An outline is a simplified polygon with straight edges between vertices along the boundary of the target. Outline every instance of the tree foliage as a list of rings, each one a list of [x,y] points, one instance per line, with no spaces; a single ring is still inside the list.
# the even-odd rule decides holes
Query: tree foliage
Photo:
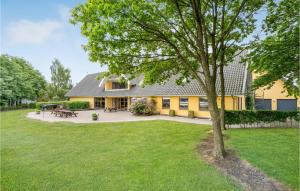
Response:
[[[1,73],[0,78],[0,85],[1,89],[0,96],[1,97],[0,104],[2,106],[10,106],[19,104],[22,99],[35,100],[40,96],[40,91],[46,88],[46,82],[44,78],[39,71],[34,69],[31,64],[22,58],[6,55],[0,55],[0,69]]]
[[[65,99],[65,94],[72,88],[72,84],[70,70],[66,68],[62,65],[58,59],[54,59],[51,66],[50,65],[51,75],[51,84],[50,82],[47,86],[47,92],[45,92],[46,96],[51,100],[56,100],[56,101]]]
[[[87,37],[88,41],[84,48],[88,53],[91,60],[108,66],[109,72],[115,74],[129,74],[133,76],[144,74],[144,84],[162,83],[175,74],[179,74],[177,79],[178,83],[188,82],[195,78],[208,97],[209,108],[213,123],[215,147],[214,152],[217,157],[224,157],[224,148],[220,125],[220,119],[216,99],[217,95],[215,87],[220,59],[224,55],[227,61],[233,57],[240,42],[255,29],[253,13],[261,7],[263,0],[207,0],[203,1],[191,0],[156,0],[150,1],[122,0],[118,1],[90,0],[83,4],[79,5],[73,9],[71,22],[75,24],[81,24],[81,33]]]
[[[268,14],[264,22],[263,28],[267,36],[264,40],[254,42],[252,46],[253,50],[249,57],[252,61],[251,68],[254,72],[262,74],[254,81],[253,85],[254,89],[265,86],[270,87],[278,80],[283,80],[285,88],[290,95],[299,96],[299,88],[300,82],[299,78],[300,74],[299,55],[299,5],[299,1],[291,0],[283,0],[277,3],[271,2],[268,5]]]

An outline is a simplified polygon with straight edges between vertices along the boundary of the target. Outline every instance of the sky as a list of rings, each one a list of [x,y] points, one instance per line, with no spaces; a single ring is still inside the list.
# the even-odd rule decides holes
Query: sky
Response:
[[[50,71],[50,66],[56,57],[63,65],[71,70],[72,81],[74,85],[79,82],[85,75],[106,70],[98,64],[89,62],[86,52],[82,49],[82,45],[86,43],[86,39],[80,34],[80,28],[69,23],[69,10],[85,0],[1,0],[1,34],[0,53],[21,57],[29,62],[44,75],[47,81],[50,81],[51,76]],[[256,16],[258,20],[257,25],[260,26],[262,19],[265,15],[264,11]],[[260,34],[260,29],[256,29],[256,33]]]
[[[80,28],[69,23],[69,10],[78,4],[84,2],[84,0],[1,0],[1,46],[0,50],[1,54],[8,54],[14,56],[22,57],[29,62],[44,75],[47,81],[50,81],[51,76],[50,71],[50,66],[55,57],[65,66],[70,69],[73,83],[76,84],[87,74],[99,72],[105,70],[105,68],[101,68],[99,64],[90,62],[86,53],[82,48],[81,45],[85,44],[86,40],[80,33]]]

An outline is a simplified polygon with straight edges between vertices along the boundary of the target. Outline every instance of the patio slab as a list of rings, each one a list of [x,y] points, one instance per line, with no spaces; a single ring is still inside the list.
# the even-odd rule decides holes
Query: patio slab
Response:
[[[123,122],[136,121],[159,120],[165,120],[182,122],[198,124],[207,124],[211,125],[211,121],[208,119],[202,119],[194,118],[194,119],[183,117],[177,117],[179,116],[171,117],[162,115],[142,116],[135,116],[131,114],[132,113],[126,111],[110,112],[105,112],[102,110],[88,110],[86,111],[77,111],[78,115],[77,117],[69,117],[67,118],[57,117],[50,112],[48,111],[37,114],[35,112],[31,112],[27,114],[27,117],[33,119],[45,121],[50,122],[62,122],[85,123],[90,123],[113,122]],[[99,114],[99,118],[97,121],[93,121],[91,116],[93,112]]]

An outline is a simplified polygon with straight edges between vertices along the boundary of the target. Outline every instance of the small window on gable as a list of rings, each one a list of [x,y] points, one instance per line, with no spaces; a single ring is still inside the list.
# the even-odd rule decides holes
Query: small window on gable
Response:
[[[188,98],[186,97],[180,97],[179,105],[179,109],[184,110],[188,110]]]
[[[170,98],[168,97],[163,97],[162,100],[162,109],[170,109]]]
[[[202,111],[207,111],[209,109],[208,106],[208,101],[206,97],[199,97],[199,110]]]
[[[127,89],[128,88],[128,84],[123,82],[122,83],[120,82],[112,82],[112,89]]]

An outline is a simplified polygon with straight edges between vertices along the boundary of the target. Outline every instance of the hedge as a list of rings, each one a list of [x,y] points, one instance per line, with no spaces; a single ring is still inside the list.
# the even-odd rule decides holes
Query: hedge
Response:
[[[250,110],[241,110],[239,111],[225,111],[225,124],[228,125],[239,125],[245,127],[248,125],[256,125],[257,127],[263,125],[270,124],[274,124],[274,122],[287,122],[287,120],[299,122],[300,118],[300,112],[298,111],[280,111],[260,110],[256,111]]]
[[[5,106],[1,106],[0,109],[2,111],[16,110],[21,109],[32,109],[36,108],[36,103],[34,102],[32,103],[26,104],[22,104],[14,106],[7,106],[9,107]]]
[[[87,101],[59,101],[55,102],[37,102],[36,105],[36,109],[42,109],[41,107],[42,105],[53,104],[62,105],[64,108],[72,110],[76,110],[87,109],[89,108],[89,102]]]

